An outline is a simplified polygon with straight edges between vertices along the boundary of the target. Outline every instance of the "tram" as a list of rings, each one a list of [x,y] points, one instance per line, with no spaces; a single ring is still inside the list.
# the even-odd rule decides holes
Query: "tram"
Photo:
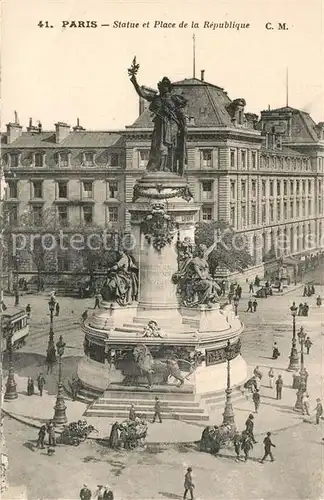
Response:
[[[24,310],[18,307],[12,307],[8,306],[6,310],[2,312],[1,317],[1,328],[2,332],[1,339],[1,350],[2,352],[6,351],[7,347],[8,334],[11,328],[13,333],[12,341],[13,349],[18,349],[24,345],[29,334],[28,317]]]

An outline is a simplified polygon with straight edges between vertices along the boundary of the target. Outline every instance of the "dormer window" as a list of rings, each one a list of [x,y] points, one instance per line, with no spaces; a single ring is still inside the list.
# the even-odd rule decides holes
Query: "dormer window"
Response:
[[[11,152],[9,155],[10,163],[10,168],[19,167],[20,163],[20,158],[21,154],[17,152]]]
[[[90,167],[94,165],[94,152],[84,152],[83,155],[83,165],[87,167]]]
[[[115,153],[113,153],[112,152],[111,157],[110,165],[115,167],[119,166],[119,154]]]
[[[59,164],[60,167],[68,167],[70,162],[70,154],[67,152],[60,152],[58,156]]]
[[[43,167],[44,165],[44,153],[40,152],[38,152],[34,154],[34,163],[35,167]]]

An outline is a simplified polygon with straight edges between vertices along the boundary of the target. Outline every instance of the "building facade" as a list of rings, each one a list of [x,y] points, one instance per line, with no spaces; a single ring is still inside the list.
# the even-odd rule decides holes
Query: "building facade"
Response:
[[[263,111],[260,117],[247,112],[245,100],[241,98],[231,100],[223,89],[205,82],[202,74],[200,79],[188,79],[174,83],[175,91],[183,94],[188,102],[186,111],[188,135],[186,176],[196,201],[201,202],[200,221],[224,220],[240,233],[244,233],[256,265],[268,258],[312,252],[324,246],[321,240],[324,214],[323,191],[324,171],[324,123],[316,124],[307,113],[290,107]],[[123,131],[86,131],[79,123],[73,128],[64,123],[55,123],[55,131],[44,132],[40,126],[34,127],[31,120],[25,132],[17,121],[7,124],[7,133],[2,136],[2,163],[8,184],[6,203],[13,229],[26,231],[49,230],[51,225],[66,231],[85,231],[97,228],[130,230],[130,218],[126,205],[132,201],[133,189],[137,179],[143,175],[148,161],[153,124],[151,114],[144,102],[140,101],[138,119]],[[72,263],[65,260],[63,266],[57,258],[56,265],[60,270],[71,270]],[[27,213],[30,223],[22,227],[22,216]],[[32,262],[25,259],[26,270],[32,270]]]

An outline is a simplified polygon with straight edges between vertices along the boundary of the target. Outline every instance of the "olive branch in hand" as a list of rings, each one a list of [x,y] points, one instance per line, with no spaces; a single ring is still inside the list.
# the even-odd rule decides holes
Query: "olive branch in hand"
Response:
[[[131,67],[129,68],[128,69],[128,75],[132,77],[136,75],[138,72],[140,66],[136,61],[136,56],[134,56]]]

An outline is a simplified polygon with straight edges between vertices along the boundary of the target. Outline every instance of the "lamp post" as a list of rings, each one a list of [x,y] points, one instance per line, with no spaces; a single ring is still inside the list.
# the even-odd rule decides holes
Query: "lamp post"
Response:
[[[307,372],[304,366],[304,345],[306,334],[303,329],[302,327],[298,335],[299,340],[301,348],[301,365],[300,374],[299,385],[297,393],[297,397],[295,405],[295,410],[302,410],[303,408],[303,396],[306,391],[307,387]]]
[[[290,371],[297,371],[299,366],[299,361],[298,354],[296,346],[296,317],[298,308],[297,307],[293,301],[293,305],[290,307],[291,313],[293,320],[293,330],[292,343],[291,352],[289,358],[289,365],[287,370]]]
[[[66,424],[67,420],[66,411],[66,407],[63,394],[62,373],[62,357],[64,353],[65,345],[66,345],[63,339],[62,334],[56,344],[58,357],[59,357],[59,369],[58,386],[58,390],[56,402],[54,409],[55,410],[53,420],[54,426]]]
[[[238,314],[238,309],[239,301],[239,297],[236,295],[235,294],[233,301],[234,305],[235,315],[236,317]]]
[[[8,401],[19,398],[16,389],[16,383],[14,378],[13,357],[13,346],[12,342],[13,334],[13,325],[10,323],[7,328],[8,328],[7,333],[7,341],[8,359],[9,365],[8,376],[6,384],[6,388],[4,396],[4,400]]]
[[[227,379],[226,398],[225,407],[223,415],[223,424],[231,426],[234,430],[236,427],[234,417],[234,413],[231,398],[231,392],[232,392],[230,380],[230,362],[232,351],[231,345],[228,339],[227,345],[225,349],[225,353],[227,362]]]
[[[19,258],[16,254],[14,258],[15,268],[15,291],[14,289],[15,297],[15,306],[19,306]]]
[[[50,314],[50,323],[49,338],[46,357],[46,361],[48,368],[48,372],[52,370],[52,366],[56,361],[56,353],[54,341],[53,319],[55,306],[56,302],[54,298],[55,297],[51,297],[48,303]]]

